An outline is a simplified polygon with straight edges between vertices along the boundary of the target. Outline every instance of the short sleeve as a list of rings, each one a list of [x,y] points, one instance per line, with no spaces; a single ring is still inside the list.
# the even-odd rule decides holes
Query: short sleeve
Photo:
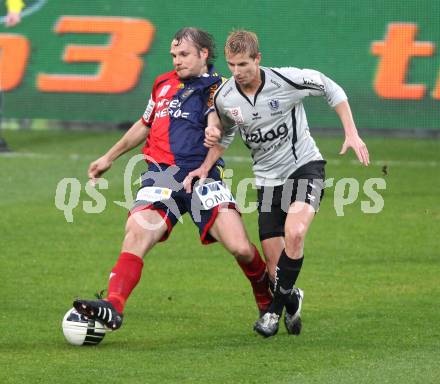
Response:
[[[301,93],[301,98],[308,96],[322,96],[326,98],[328,104],[332,107],[347,99],[347,97],[343,89],[334,81],[317,70],[309,69],[301,69],[293,67],[286,67],[282,68],[273,68],[272,70]]]
[[[152,91],[147,105],[143,114],[141,118],[142,121],[145,126],[151,126],[154,120],[156,101],[155,103],[156,98],[156,94],[155,96],[157,85],[156,87],[157,81],[153,84],[153,86]]]

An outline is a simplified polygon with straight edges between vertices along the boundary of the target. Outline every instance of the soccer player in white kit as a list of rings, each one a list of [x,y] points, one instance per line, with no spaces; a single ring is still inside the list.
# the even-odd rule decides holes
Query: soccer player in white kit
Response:
[[[206,128],[205,144],[210,150],[202,166],[188,175],[184,185],[190,188],[193,177],[205,178],[208,171],[232,141],[235,134],[238,130],[246,146],[250,149],[253,162],[253,170],[258,188],[259,234],[269,273],[274,285],[274,298],[269,310],[256,322],[254,328],[260,334],[266,337],[276,335],[284,306],[286,307],[285,324],[288,333],[298,335],[301,330],[301,310],[303,291],[295,286],[303,261],[303,248],[305,236],[318,209],[323,194],[325,175],[325,162],[310,133],[302,101],[306,96],[323,96],[339,116],[345,132],[345,139],[340,153],[344,154],[351,146],[360,162],[366,166],[370,163],[368,149],[358,134],[345,93],[339,85],[318,71],[291,67],[277,68],[260,67],[261,56],[257,36],[252,32],[241,30],[230,33],[225,45],[225,55],[228,66],[233,76],[218,89],[215,96],[215,106],[220,121]]]

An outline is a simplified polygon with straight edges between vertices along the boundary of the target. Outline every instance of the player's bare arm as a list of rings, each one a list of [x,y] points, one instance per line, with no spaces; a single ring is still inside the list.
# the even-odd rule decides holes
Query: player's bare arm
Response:
[[[204,161],[200,167],[192,171],[188,174],[184,180],[183,185],[187,193],[191,192],[193,178],[199,178],[202,185],[208,175],[209,171],[223,154],[226,149],[217,143],[216,145],[210,148],[206,157]]]
[[[223,131],[221,123],[219,118],[216,112],[211,112],[208,116],[208,124],[205,130],[205,137],[204,144],[207,148],[211,148],[217,144],[221,138]]]
[[[222,134],[222,131],[216,126],[209,126],[205,129],[205,133],[204,146],[208,148],[211,148],[217,144],[221,138]]]
[[[113,146],[102,156],[90,164],[88,170],[88,177],[94,182],[111,167],[113,161],[115,160],[123,154],[136,147],[146,139],[148,133],[148,129],[140,119],[132,125],[132,126],[117,143]]]
[[[202,185],[210,170],[219,158],[223,155],[225,148],[219,145],[218,143],[222,135],[222,126],[219,118],[216,112],[209,112],[207,120],[207,126],[205,130],[205,136],[204,145],[209,148],[210,148],[204,161],[200,167],[190,172],[184,180],[183,185],[186,192],[190,193],[193,179],[195,178],[199,178]]]
[[[368,166],[370,162],[369,159],[369,153],[366,145],[360,137],[356,128],[348,101],[345,100],[335,106],[335,110],[339,117],[343,125],[345,134],[345,139],[340,152],[341,155],[345,154],[348,148],[352,148],[354,151],[359,161],[366,166]]]

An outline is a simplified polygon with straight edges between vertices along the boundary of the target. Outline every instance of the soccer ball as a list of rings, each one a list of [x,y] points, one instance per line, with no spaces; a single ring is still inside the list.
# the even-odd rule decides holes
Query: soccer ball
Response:
[[[90,319],[88,319],[84,316],[78,313],[75,308],[71,308],[65,315],[62,322],[62,326],[64,337],[70,344],[79,346],[82,345],[97,345],[102,341],[105,335],[106,331],[105,327],[100,322]]]

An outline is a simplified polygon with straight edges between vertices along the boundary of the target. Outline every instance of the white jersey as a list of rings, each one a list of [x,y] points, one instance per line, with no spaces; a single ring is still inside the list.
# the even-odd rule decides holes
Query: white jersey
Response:
[[[253,162],[253,170],[258,186],[272,186],[284,184],[286,180],[295,170],[309,162],[324,159],[310,134],[307,120],[302,101],[307,96],[325,96],[329,105],[333,107],[348,98],[342,88],[333,81],[318,71],[291,67],[279,68],[272,68],[260,67],[261,79],[262,83],[252,100],[243,93],[232,77],[219,88],[214,99],[215,107],[223,125],[224,133],[220,143],[224,147],[228,147],[238,129],[244,142],[251,151]]]

